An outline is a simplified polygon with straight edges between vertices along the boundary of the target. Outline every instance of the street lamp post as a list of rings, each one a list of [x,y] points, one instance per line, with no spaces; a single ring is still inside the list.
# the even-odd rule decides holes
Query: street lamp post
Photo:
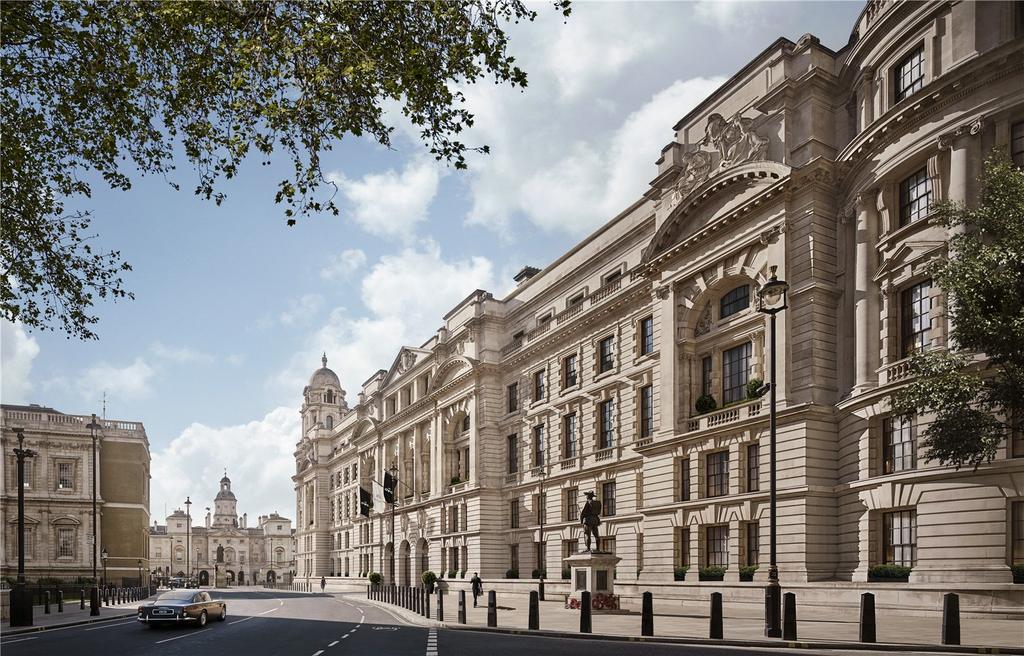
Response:
[[[390,556],[390,572],[392,584],[397,584],[396,559],[396,548],[395,517],[398,498],[397,488],[393,486],[392,495],[391,531],[392,549]],[[395,481],[397,481],[398,470],[397,466],[394,462],[388,471],[391,475],[392,485],[395,486]]]
[[[108,582],[107,577],[107,567],[108,553],[105,547],[101,550],[101,557],[103,572],[103,585],[106,586]]]
[[[32,600],[25,579],[24,551],[25,553],[24,534],[25,529],[24,522],[25,513],[24,500],[24,459],[36,456],[36,451],[24,448],[24,430],[20,428],[14,428],[18,442],[18,447],[14,449],[17,461],[18,509],[17,536],[18,552],[18,566],[17,581],[11,593],[11,626],[29,626],[33,624]]]
[[[759,305],[758,310],[770,317],[769,406],[770,478],[770,542],[769,546],[770,558],[768,577],[768,584],[765,591],[765,637],[781,637],[781,589],[779,581],[776,552],[777,518],[777,490],[776,445],[777,435],[776,412],[776,315],[787,307],[787,298],[788,284],[776,277],[776,266],[770,266],[770,279],[758,289]]]
[[[194,563],[195,577],[196,583],[198,588],[199,577],[200,561],[200,550],[197,546],[196,555]]]
[[[96,584],[97,578],[97,472],[97,432],[103,427],[98,423],[96,415],[92,414],[91,421],[86,427],[90,429],[92,448],[91,456],[92,460],[92,533],[90,537],[90,543],[92,554],[92,580],[90,590],[90,616],[100,616],[100,605],[99,590]]]
[[[539,473],[538,515],[539,531],[539,540],[537,556],[537,567],[541,581],[545,578],[546,560],[544,530],[544,524],[546,513],[546,504],[544,484],[548,471],[545,463]]]
[[[190,496],[187,496],[185,503],[187,512],[186,527],[186,550],[185,548],[186,563],[185,572],[186,576],[185,587],[189,587],[191,573],[190,566],[190,507],[192,503],[190,500]]]
[[[142,560],[138,559],[137,563],[138,569],[138,586],[141,587],[143,586],[142,569]]]

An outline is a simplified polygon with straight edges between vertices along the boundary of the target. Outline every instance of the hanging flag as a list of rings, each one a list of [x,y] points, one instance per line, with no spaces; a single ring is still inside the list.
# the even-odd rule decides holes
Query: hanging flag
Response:
[[[396,499],[396,493],[395,495],[398,480],[397,477],[393,476],[386,470],[384,474],[383,492],[385,501],[388,503],[394,504]]]
[[[370,517],[370,511],[373,505],[372,497],[370,492],[364,488],[360,487],[359,490],[359,511],[362,516],[366,517]]]
[[[384,487],[378,481],[372,481],[373,500],[372,504],[374,508],[376,508],[378,512],[384,512],[386,509],[386,504],[384,492]]]

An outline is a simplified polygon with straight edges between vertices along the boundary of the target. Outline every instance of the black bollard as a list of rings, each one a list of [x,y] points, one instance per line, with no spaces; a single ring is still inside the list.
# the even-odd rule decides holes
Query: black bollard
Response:
[[[85,608],[85,590],[84,588],[80,588],[80,610],[84,610]]]
[[[797,631],[796,596],[794,592],[788,592],[783,595],[783,640],[792,641],[797,641]]]
[[[862,642],[872,643],[876,642],[875,600],[873,593],[862,593],[861,598],[859,632],[859,641]]]
[[[642,595],[642,609],[641,632],[641,636],[654,636],[653,598],[652,592],[644,592]]]
[[[461,624],[466,624],[467,620],[466,613],[466,594],[465,590],[460,590],[458,600],[458,622]]]
[[[64,609],[64,599],[62,590],[57,590],[57,603],[58,613],[63,613]]]
[[[723,639],[722,594],[717,592],[711,593],[710,628],[710,639]]]
[[[487,626],[492,628],[497,627],[496,593],[493,589],[488,592],[487,621]]]
[[[592,611],[591,604],[591,592],[586,590],[581,592],[580,625],[580,633],[592,633],[592,620],[591,615]]]
[[[103,600],[104,606],[110,606],[109,588],[104,587],[103,592]]]
[[[545,583],[543,577],[540,577],[538,584],[538,596],[540,601],[545,601]]]
[[[431,616],[430,605],[431,599],[429,594],[424,591],[424,616],[429,619]]]
[[[437,615],[436,619],[439,623],[444,621],[443,594],[438,590],[437,599]]]
[[[371,599],[371,590],[370,585],[367,585],[367,598],[368,600]]]
[[[50,614],[51,610],[50,609],[50,591],[44,591],[44,614]]]
[[[942,637],[942,644],[947,645],[960,645],[960,628],[959,605],[959,596],[955,593],[946,593],[943,598]]]
[[[539,630],[539,591],[530,591],[529,598],[529,604],[528,627],[531,630]]]

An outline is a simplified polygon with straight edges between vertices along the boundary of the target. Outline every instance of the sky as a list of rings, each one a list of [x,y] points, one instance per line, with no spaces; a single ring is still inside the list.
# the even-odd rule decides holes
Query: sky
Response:
[[[401,345],[421,345],[440,327],[443,315],[475,288],[502,296],[514,286],[512,276],[526,264],[542,268],[639,198],[654,177],[660,149],[673,139],[672,125],[779,36],[794,40],[810,32],[835,51],[846,44],[863,2],[767,3],[708,0],[674,3],[576,3],[567,21],[547,3],[537,3],[537,21],[511,27],[510,50],[530,79],[525,91],[485,82],[464,89],[476,123],[464,141],[490,145],[491,154],[470,156],[468,171],[456,171],[432,160],[412,129],[395,120],[397,135],[390,150],[363,139],[347,139],[324,157],[324,169],[338,186],[341,216],[312,216],[289,228],[272,194],[288,163],[279,157],[265,168],[252,161],[224,189],[228,199],[219,207],[189,193],[196,177],[183,160],[175,177],[183,189],[177,193],[161,178],[136,176],[129,193],[94,187],[93,197],[77,205],[93,212],[98,245],[119,251],[134,268],[125,279],[136,300],[99,305],[98,340],[85,342],[3,321],[0,327],[0,399],[4,403],[36,403],[74,414],[102,413],[104,393],[107,418],[144,422],[152,450],[151,519],[161,521],[189,496],[201,507],[211,502],[226,468],[242,513],[294,515],[293,451],[300,436],[299,410],[303,388],[325,352],[353,404],[363,382],[393,361]]]

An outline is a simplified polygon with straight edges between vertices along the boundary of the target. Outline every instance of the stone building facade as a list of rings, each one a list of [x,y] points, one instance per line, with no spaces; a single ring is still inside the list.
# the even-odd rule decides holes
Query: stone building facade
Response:
[[[292,521],[276,512],[258,517],[256,526],[249,528],[247,514],[238,515],[236,498],[231,488],[231,482],[225,471],[214,500],[213,515],[208,507],[201,525],[195,525],[199,513],[189,514],[179,508],[167,517],[165,525],[155,524],[148,530],[153,576],[162,579],[174,576],[185,577],[187,571],[203,585],[215,584],[218,564],[226,582],[241,585],[252,585],[267,582],[290,582],[294,573],[294,555]],[[222,549],[223,559],[218,562],[218,549]],[[190,552],[186,560],[186,548]]]
[[[16,427],[24,430],[25,447],[38,453],[25,461],[25,567],[28,580],[51,577],[67,580],[92,577],[92,440],[89,415],[68,415],[48,407],[3,405],[0,443],[3,489],[0,499],[0,524],[3,528],[2,575],[9,578],[17,575],[17,467],[13,449],[17,447]],[[101,428],[97,432],[97,574],[103,578],[102,550],[107,551],[106,580],[130,585],[149,570],[148,538],[150,479],[150,456],[148,439],[143,423],[98,419]]]
[[[891,416],[887,397],[907,379],[906,357],[913,349],[947,347],[943,292],[929,281],[924,265],[945,253],[946,231],[930,219],[930,209],[939,198],[974,203],[983,159],[995,147],[1024,163],[1024,5],[1007,2],[870,2],[866,5],[845,47],[833,52],[812,36],[777,40],[677,123],[648,189],[637,201],[542,271],[527,267],[504,299],[478,289],[444,316],[442,327],[422,345],[402,348],[391,365],[364,382],[352,409],[326,359],[304,390],[303,431],[296,453],[297,575],[347,577],[358,584],[370,570],[405,585],[429,568],[448,578],[561,577],[561,559],[579,548],[578,509],[585,491],[595,491],[605,507],[602,547],[620,555],[616,586],[665,584],[667,594],[685,594],[702,566],[725,566],[725,584],[739,583],[741,566],[758,567],[753,580],[764,580],[768,559],[768,401],[750,394],[765,377],[767,316],[757,311],[756,293],[774,268],[789,284],[788,309],[779,315],[778,560],[785,584],[866,583],[871,566],[887,563],[911,566],[910,583],[996,589],[1011,584],[1011,564],[1024,562],[1024,442],[1009,439],[992,463],[960,471],[925,460],[917,438],[929,418]],[[382,479],[385,468],[398,475],[398,504],[360,516],[359,491]],[[689,568],[685,581],[672,583],[675,570]]]

